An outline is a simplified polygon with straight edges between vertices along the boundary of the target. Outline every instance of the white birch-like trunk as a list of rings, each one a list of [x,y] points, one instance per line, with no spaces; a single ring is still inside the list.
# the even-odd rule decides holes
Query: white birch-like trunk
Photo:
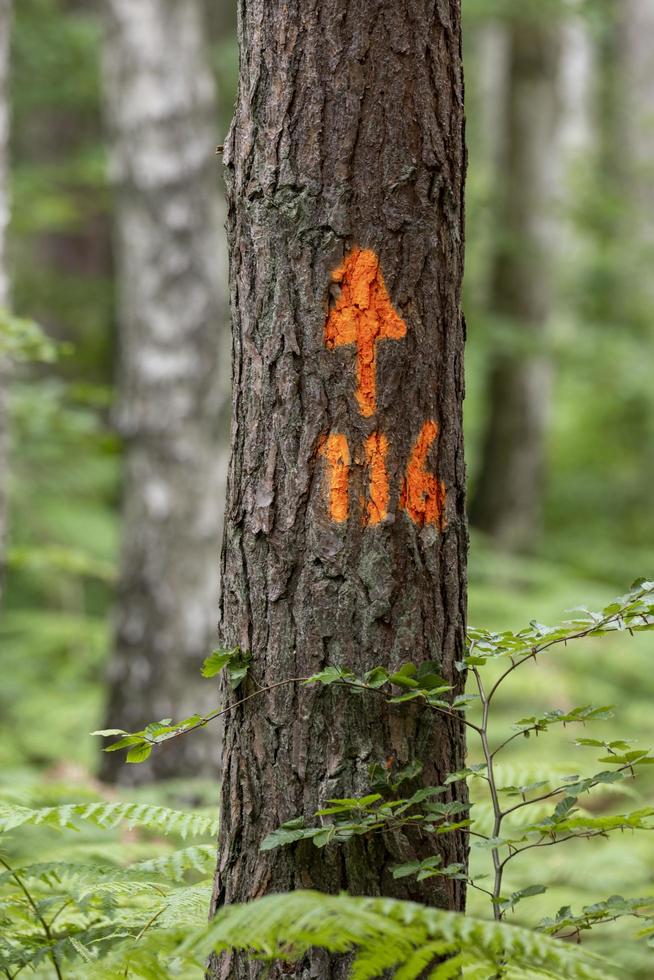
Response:
[[[11,9],[11,0],[0,0],[0,311],[6,310],[9,304],[9,278],[7,264],[7,231],[10,213],[9,194],[9,124],[10,112],[9,77]],[[7,480],[8,458],[7,392],[8,372],[7,367],[0,355],[0,598],[2,598],[5,562],[7,527]]]
[[[119,286],[120,390],[117,420],[125,445],[123,531],[107,719],[110,726],[132,730],[154,720],[182,718],[215,705],[215,686],[199,676],[200,663],[214,645],[218,613],[218,564],[227,458],[228,350],[226,307],[226,248],[221,231],[224,215],[216,154],[214,82],[208,66],[201,0],[106,0],[105,91],[111,146],[112,175],[116,191],[116,247]],[[105,755],[104,778],[126,782],[210,772],[215,755],[215,738],[197,737],[170,741],[143,766],[125,766],[113,755]]]
[[[642,302],[649,306],[654,303],[654,287],[652,283],[651,268],[654,255],[654,0],[621,0],[619,10],[618,66],[620,91],[619,135],[623,151],[621,155],[627,206],[627,226],[624,231],[633,241],[638,254],[636,274],[634,280]]]

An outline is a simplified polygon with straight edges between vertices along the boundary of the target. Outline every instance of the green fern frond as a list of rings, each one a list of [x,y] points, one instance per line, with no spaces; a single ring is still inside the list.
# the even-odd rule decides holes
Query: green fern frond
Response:
[[[92,962],[74,964],[66,975],[73,980],[115,980],[126,977],[130,980],[169,980],[174,976],[180,976],[187,980],[203,980],[205,973],[203,962],[190,956],[180,957],[176,953],[180,943],[181,930],[177,929],[168,932],[163,930],[153,933],[146,933],[139,942],[128,941]]]
[[[157,928],[165,929],[182,925],[187,925],[194,927],[205,919],[210,903],[213,881],[206,881],[176,889],[167,896],[165,905],[157,921]]]
[[[416,956],[421,950],[446,951],[457,958],[455,965],[458,972],[464,963],[482,976],[485,967],[489,978],[501,970],[503,976],[528,980],[538,976],[572,980],[604,980],[611,975],[602,961],[580,949],[518,927],[492,921],[486,921],[397,900],[356,898],[300,891],[289,894],[271,896],[253,903],[224,908],[204,933],[182,945],[181,951],[195,954],[233,949],[245,950],[263,960],[298,959],[314,946],[337,953],[357,952],[352,975],[358,980],[372,980],[390,969],[402,969],[405,980],[419,976],[418,967],[424,971],[425,956]],[[450,967],[440,964],[432,976],[446,978]],[[415,969],[409,967],[413,958]]]
[[[182,838],[214,836],[217,832],[217,821],[215,817],[196,811],[187,812],[141,803],[98,803],[69,804],[57,807],[31,808],[4,803],[0,805],[0,832],[6,832],[28,824],[35,825],[45,825],[58,829],[78,829],[80,821],[90,823],[103,829],[112,829],[123,823],[130,827],[138,826],[144,829],[178,836]]]
[[[181,882],[189,872],[194,871],[204,876],[209,876],[215,868],[216,856],[216,846],[211,844],[197,845],[173,851],[171,853],[137,863],[130,866],[129,872],[139,874],[150,874],[164,877],[170,881]]]
[[[131,887],[135,890],[149,887],[161,889],[163,885],[171,889],[174,884],[184,880],[186,873],[191,870],[202,873],[205,878],[211,874],[215,860],[215,847],[211,845],[202,845],[188,848],[122,868],[64,862],[51,862],[19,866],[14,869],[23,881],[29,882],[38,881],[52,888],[72,889],[75,885],[77,897],[82,897],[86,894],[113,888],[128,893]],[[0,873],[0,885],[13,881],[13,872]]]

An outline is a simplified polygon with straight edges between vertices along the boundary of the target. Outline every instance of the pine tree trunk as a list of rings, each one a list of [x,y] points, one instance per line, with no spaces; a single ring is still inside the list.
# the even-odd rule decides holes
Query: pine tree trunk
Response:
[[[226,146],[234,353],[231,458],[222,563],[222,641],[252,653],[253,665],[245,693],[338,664],[360,673],[374,666],[433,660],[456,689],[462,684],[454,665],[463,650],[466,589],[465,473],[461,424],[464,332],[459,303],[463,256],[463,98],[459,0],[389,0],[357,5],[338,0],[320,6],[302,0],[241,0],[239,11],[241,74],[235,119]],[[219,859],[213,908],[295,888],[407,897],[460,910],[465,892],[459,881],[392,879],[394,863],[433,852],[433,842],[408,835],[317,849],[305,845],[259,853],[264,836],[289,818],[312,815],[327,799],[367,793],[370,764],[402,765],[417,757],[424,761],[423,782],[433,786],[464,761],[464,736],[461,724],[338,689],[296,685],[266,692],[226,715]],[[283,975],[327,978],[344,976],[342,962],[315,953]],[[211,964],[211,977],[254,978],[262,969],[237,955]],[[442,836],[445,861],[466,861],[467,846],[461,835]]]
[[[553,179],[558,169],[556,134],[560,25],[543,19],[523,20],[515,18],[510,22],[510,49],[505,113],[504,157],[499,177],[501,181],[496,252],[493,261],[490,307],[494,317],[517,332],[516,341],[494,354],[489,373],[488,412],[480,470],[471,507],[470,522],[507,547],[519,550],[530,547],[540,528],[545,471],[546,427],[549,406],[550,366],[546,351],[546,328],[552,305]]]
[[[221,244],[222,213],[216,156],[214,84],[206,60],[201,0],[107,0],[105,76],[117,213],[116,245],[120,291],[120,399],[117,424],[126,444],[122,547],[107,717],[109,726],[133,730],[162,717],[181,718],[214,705],[217,692],[199,676],[200,663],[214,645],[219,601],[216,574],[227,463],[228,357],[224,326],[226,250]],[[210,738],[176,740],[142,766],[126,767],[113,755],[104,756],[103,778],[126,781],[214,772],[218,761]]]
[[[0,317],[9,304],[9,280],[7,262],[7,231],[10,213],[9,194],[9,117],[10,111],[9,74],[11,23],[11,0],[0,0]],[[8,441],[7,399],[8,367],[0,353],[0,600],[3,593],[7,527],[7,495]]]

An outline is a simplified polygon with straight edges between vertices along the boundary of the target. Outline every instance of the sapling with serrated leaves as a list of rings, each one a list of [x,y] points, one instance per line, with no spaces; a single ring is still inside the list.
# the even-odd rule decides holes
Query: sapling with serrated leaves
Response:
[[[280,679],[278,686],[299,684],[337,686],[358,691],[362,697],[384,697],[389,704],[408,705],[462,719],[478,741],[482,761],[448,775],[440,786],[415,787],[421,768],[420,758],[399,769],[393,759],[369,766],[370,792],[358,798],[333,799],[316,809],[314,825],[299,816],[284,823],[260,842],[264,851],[306,840],[316,847],[339,846],[353,838],[386,833],[401,835],[404,827],[417,826],[434,840],[434,857],[395,865],[393,876],[446,877],[462,880],[489,897],[495,921],[500,921],[524,900],[546,891],[541,883],[532,883],[506,894],[504,884],[507,867],[527,851],[576,840],[603,837],[622,830],[654,830],[654,808],[644,807],[617,814],[596,816],[581,808],[580,799],[596,789],[632,780],[641,766],[654,764],[654,758],[647,750],[632,748],[628,740],[576,739],[578,747],[599,749],[602,769],[587,776],[572,773],[556,778],[538,779],[522,785],[503,785],[497,777],[497,760],[517,740],[545,734],[555,726],[586,725],[612,718],[612,706],[578,705],[520,717],[505,737],[496,737],[492,708],[499,693],[520,667],[537,663],[542,654],[576,640],[619,632],[633,633],[654,629],[654,582],[641,579],[623,596],[600,611],[574,610],[578,615],[553,628],[534,621],[520,632],[469,629],[466,655],[456,666],[473,679],[473,693],[455,695],[439,674],[437,663],[403,664],[393,672],[379,666],[360,676],[345,667],[330,665],[309,677]],[[578,916],[565,908],[543,922],[541,928],[552,935],[577,936],[594,926],[627,915],[649,919],[654,899],[625,900],[615,895],[604,904],[585,908]],[[472,845],[489,851],[490,876],[471,877],[462,863],[444,865],[438,852],[438,837],[453,832],[468,834]],[[469,805],[449,798],[449,787],[461,780],[478,782],[490,804],[492,824],[487,833],[471,815]],[[191,719],[158,733],[151,727],[132,736],[151,749],[166,739],[178,737],[235,708],[235,704],[200,719]],[[239,651],[214,652],[205,672],[234,671],[238,685],[257,668]],[[527,818],[516,827],[510,826],[517,815]],[[257,697],[256,676],[253,690],[242,700]]]

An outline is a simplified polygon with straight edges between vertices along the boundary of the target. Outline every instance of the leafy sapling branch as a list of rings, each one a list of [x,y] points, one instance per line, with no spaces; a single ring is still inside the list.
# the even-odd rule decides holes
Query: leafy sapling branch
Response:
[[[457,695],[440,675],[437,663],[404,664],[393,672],[381,665],[359,677],[347,668],[331,665],[308,677],[282,679],[272,686],[315,684],[345,688],[365,696],[383,697],[390,705],[411,704],[458,719],[475,735],[482,761],[456,773],[444,774],[442,785],[414,788],[422,770],[422,759],[413,760],[403,768],[377,762],[369,768],[370,792],[361,798],[332,799],[315,813],[316,824],[308,827],[301,816],[285,823],[261,842],[262,851],[309,839],[316,848],[342,844],[352,838],[417,827],[434,842],[434,854],[424,860],[400,864],[392,871],[396,879],[415,875],[418,880],[439,876],[463,880],[489,897],[496,922],[501,920],[523,900],[543,893],[544,887],[536,882],[506,895],[504,886],[507,867],[527,851],[628,830],[654,830],[654,808],[645,807],[624,813],[598,816],[588,812],[579,801],[597,789],[634,778],[639,767],[654,763],[649,751],[633,748],[626,740],[576,739],[579,747],[599,750],[602,769],[585,777],[575,773],[553,779],[540,779],[524,785],[503,785],[498,777],[498,759],[519,739],[545,734],[555,726],[585,725],[611,718],[611,706],[582,705],[565,710],[553,710],[517,719],[511,732],[497,739],[492,709],[498,694],[519,668],[538,663],[540,656],[577,640],[618,632],[633,633],[654,629],[654,582],[639,579],[629,592],[600,611],[575,610],[575,617],[551,628],[534,621],[520,632],[470,629],[465,657],[456,666],[473,679],[473,692]],[[224,671],[233,690],[238,690],[247,678],[248,694],[207,716],[193,716],[174,725],[169,718],[134,733],[107,731],[96,734],[121,736],[106,751],[127,750],[127,761],[140,762],[164,741],[187,734],[271,688],[258,688],[254,668],[247,652],[215,651],[204,664],[203,675],[211,678]],[[576,916],[567,908],[541,923],[544,931],[567,937],[624,915],[649,918],[654,899],[625,900],[615,896],[603,904],[588,907]],[[470,878],[462,864],[443,865],[438,845],[440,835],[456,832],[468,834],[474,846],[488,850],[491,874],[488,886]],[[492,818],[489,826],[470,816],[469,805],[451,798],[454,782],[475,780],[489,802]]]

